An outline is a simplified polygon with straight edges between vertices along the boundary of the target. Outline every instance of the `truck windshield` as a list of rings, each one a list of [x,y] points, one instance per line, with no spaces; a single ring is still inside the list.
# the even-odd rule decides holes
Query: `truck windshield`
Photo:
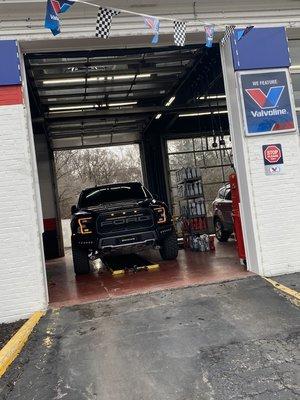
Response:
[[[144,200],[151,197],[150,192],[140,184],[132,184],[128,185],[120,185],[104,187],[92,188],[86,191],[81,197],[79,203],[79,208],[85,208],[97,206],[104,203],[120,202],[133,199],[136,200]]]

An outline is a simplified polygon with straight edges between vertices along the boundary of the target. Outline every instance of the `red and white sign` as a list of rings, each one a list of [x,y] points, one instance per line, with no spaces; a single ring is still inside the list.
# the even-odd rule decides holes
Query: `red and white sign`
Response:
[[[278,146],[274,145],[268,145],[264,151],[264,156],[265,160],[271,164],[276,164],[280,161],[282,157],[282,153],[280,148]]]

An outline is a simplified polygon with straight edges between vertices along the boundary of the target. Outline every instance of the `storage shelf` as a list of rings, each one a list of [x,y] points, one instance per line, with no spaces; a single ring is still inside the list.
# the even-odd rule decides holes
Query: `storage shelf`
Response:
[[[188,215],[190,216],[181,215],[181,218],[184,219],[188,219],[203,218],[207,218],[206,214],[200,214],[195,215]]]
[[[191,199],[195,199],[199,198],[204,200],[204,195],[202,194],[200,195],[189,196],[183,197],[178,197],[179,201],[186,201]]]
[[[181,181],[177,182],[177,185],[181,185],[182,184],[191,182],[200,181],[202,184],[202,177],[198,177],[196,178],[186,178]]]

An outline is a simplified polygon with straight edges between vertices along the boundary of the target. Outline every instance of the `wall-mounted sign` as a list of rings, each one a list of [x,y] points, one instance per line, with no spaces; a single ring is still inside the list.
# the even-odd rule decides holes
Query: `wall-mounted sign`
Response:
[[[294,102],[292,94],[292,90],[287,70],[283,69],[276,69],[272,70],[262,70],[255,72],[250,71],[238,73],[239,78],[245,130],[245,135],[250,136],[288,132],[295,131],[297,126]]]
[[[283,163],[284,165],[283,157],[283,153],[281,144],[270,144],[268,145],[264,145],[262,146],[265,169],[265,171],[266,175],[270,175],[279,174],[283,173]]]

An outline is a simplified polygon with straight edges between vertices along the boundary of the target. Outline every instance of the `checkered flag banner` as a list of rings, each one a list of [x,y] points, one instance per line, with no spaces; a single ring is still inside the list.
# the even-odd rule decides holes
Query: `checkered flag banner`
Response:
[[[221,46],[224,46],[225,44],[233,33],[236,26],[234,25],[230,25],[232,26],[226,26],[225,33],[223,37],[220,42]]]
[[[121,11],[107,8],[99,7],[96,25],[96,32],[95,36],[98,37],[104,38],[108,38],[110,31],[112,20],[113,17],[119,15]]]
[[[178,21],[174,21],[174,42],[176,46],[183,46],[185,45],[186,33],[186,23],[184,22]]]

